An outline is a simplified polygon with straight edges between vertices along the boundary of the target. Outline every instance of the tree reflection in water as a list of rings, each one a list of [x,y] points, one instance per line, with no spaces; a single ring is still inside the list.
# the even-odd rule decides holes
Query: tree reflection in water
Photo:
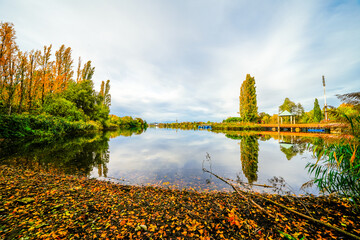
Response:
[[[245,176],[248,180],[248,183],[252,184],[252,183],[257,181],[258,177],[257,173],[258,169],[258,150],[259,152],[258,136],[256,135],[250,135],[248,136],[243,136],[241,139],[240,146],[241,156],[242,170]]]
[[[35,170],[53,170],[60,171],[66,174],[76,174],[89,176],[94,167],[97,167],[99,176],[107,177],[108,169],[107,165],[109,162],[109,139],[120,135],[125,136],[130,136],[133,134],[141,134],[142,130],[135,129],[130,131],[129,129],[109,132],[104,132],[93,134],[89,134],[81,137],[63,138],[52,140],[39,139],[31,141],[17,141],[7,140],[0,143],[0,160],[1,164],[9,164]]]
[[[285,155],[288,160],[290,160],[295,156],[299,154],[302,155],[305,151],[307,147],[307,143],[299,137],[293,136],[284,136],[282,135],[279,140],[280,148],[280,149]]]
[[[250,132],[232,131],[228,131],[225,136],[231,139],[240,140],[240,158],[242,165],[242,171],[247,179],[249,184],[256,182],[258,178],[257,171],[258,173],[258,159],[259,145],[258,140],[260,136],[263,141],[269,140],[269,138],[265,136],[259,135],[258,133]]]

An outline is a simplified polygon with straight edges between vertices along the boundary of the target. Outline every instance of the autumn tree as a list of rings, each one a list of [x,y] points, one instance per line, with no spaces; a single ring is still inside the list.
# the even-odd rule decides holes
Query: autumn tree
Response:
[[[247,74],[245,79],[242,84],[240,90],[240,95],[239,99],[240,101],[240,105],[239,109],[240,117],[246,122],[251,122],[256,120],[258,115],[257,111],[258,111],[256,96],[256,92],[255,81],[254,77],[251,77],[250,74]]]
[[[73,68],[73,60],[71,55],[72,49],[63,45],[55,52],[54,59],[51,52],[52,50],[52,45],[42,47],[44,51],[34,50],[27,52],[19,51],[15,41],[15,31],[12,23],[0,23],[0,114],[10,114],[13,112],[21,113],[25,111],[31,113],[35,113],[44,112],[48,114],[65,118],[71,121],[84,120],[93,120],[98,121],[104,124],[108,119],[111,101],[110,90],[110,80],[103,81],[100,93],[95,92],[92,78],[94,74],[95,67],[91,66],[91,61],[86,62],[82,67],[80,57],[76,79],[73,78],[74,73]]]
[[[51,75],[51,71],[53,63],[53,62],[50,61],[51,51],[52,45],[48,46],[50,47],[44,46],[44,52],[40,55],[38,59],[40,68],[40,87],[41,97],[40,95],[41,101],[42,106],[44,103],[45,96],[48,91],[52,92],[52,84],[53,84],[51,80],[52,79]]]
[[[101,100],[102,104],[108,108],[108,110],[111,104],[111,96],[109,92],[110,92],[110,80],[107,80],[106,83],[106,85],[104,81],[102,81],[100,92],[99,95],[101,96]]]
[[[347,104],[349,104],[353,105],[356,110],[360,111],[360,92],[352,92],[354,93],[340,94],[336,95],[341,101]]]
[[[321,109],[319,105],[318,100],[319,99],[315,98],[313,112],[313,116],[314,116],[313,118],[314,122],[320,122],[322,120],[322,116]]]
[[[16,37],[14,28],[12,23],[1,23],[0,34],[0,75],[0,92],[1,100],[0,104],[7,109],[9,116],[11,113],[14,95],[17,83],[15,77],[16,72],[17,56],[18,47],[15,41]]]
[[[34,97],[34,96],[36,92],[36,87],[35,83],[37,78],[38,78],[37,70],[38,59],[40,55],[40,51],[36,51],[32,50],[29,54],[29,58],[27,68],[27,77],[26,77],[28,89],[27,90],[27,110],[31,111],[33,107]]]
[[[20,51],[18,53],[18,60],[19,62],[17,72],[17,77],[19,80],[19,85],[17,93],[18,93],[18,113],[20,113],[22,112],[24,100],[26,96],[26,90],[27,86],[26,79],[27,70],[28,58],[28,54]]]
[[[270,119],[271,117],[268,113],[262,112],[260,113],[259,114],[259,121],[261,121],[261,123],[265,123],[266,124],[270,122]]]
[[[56,58],[54,66],[54,76],[55,74],[54,90],[55,92],[59,92],[64,91],[67,87],[69,83],[72,78],[74,72],[72,68],[73,61],[71,57],[71,49],[70,47],[66,48],[63,44],[57,52],[56,50],[55,56]]]

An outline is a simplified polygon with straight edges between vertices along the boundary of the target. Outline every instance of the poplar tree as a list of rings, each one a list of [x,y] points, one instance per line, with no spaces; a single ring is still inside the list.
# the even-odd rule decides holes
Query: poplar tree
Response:
[[[239,112],[241,117],[243,121],[248,122],[256,121],[258,114],[257,110],[258,111],[256,95],[255,79],[248,74],[247,74],[245,79],[242,84],[240,90],[240,98],[239,96],[240,103]]]
[[[313,111],[314,115],[314,122],[320,122],[322,118],[322,116],[321,109],[319,105],[318,100],[319,99],[315,98]]]
[[[9,115],[11,114],[14,96],[17,85],[15,78],[16,72],[16,67],[18,63],[17,55],[18,47],[15,41],[16,37],[14,27],[12,23],[2,23],[1,21],[0,28],[0,98],[0,106],[5,105]]]

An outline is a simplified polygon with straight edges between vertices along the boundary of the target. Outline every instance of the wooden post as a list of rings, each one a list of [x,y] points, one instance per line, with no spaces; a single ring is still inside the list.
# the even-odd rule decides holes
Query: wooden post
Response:
[[[280,113],[279,111],[278,118],[278,135],[280,135],[280,115],[279,117]]]

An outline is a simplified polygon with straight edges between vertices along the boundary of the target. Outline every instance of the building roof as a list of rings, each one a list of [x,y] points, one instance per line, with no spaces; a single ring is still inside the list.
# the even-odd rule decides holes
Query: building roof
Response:
[[[292,146],[293,148],[293,144],[284,142],[280,142],[282,143],[279,143],[281,147],[282,147],[286,149],[290,149]]]
[[[291,113],[286,110],[284,111],[283,112],[278,115],[280,116],[291,116],[295,115]]]

